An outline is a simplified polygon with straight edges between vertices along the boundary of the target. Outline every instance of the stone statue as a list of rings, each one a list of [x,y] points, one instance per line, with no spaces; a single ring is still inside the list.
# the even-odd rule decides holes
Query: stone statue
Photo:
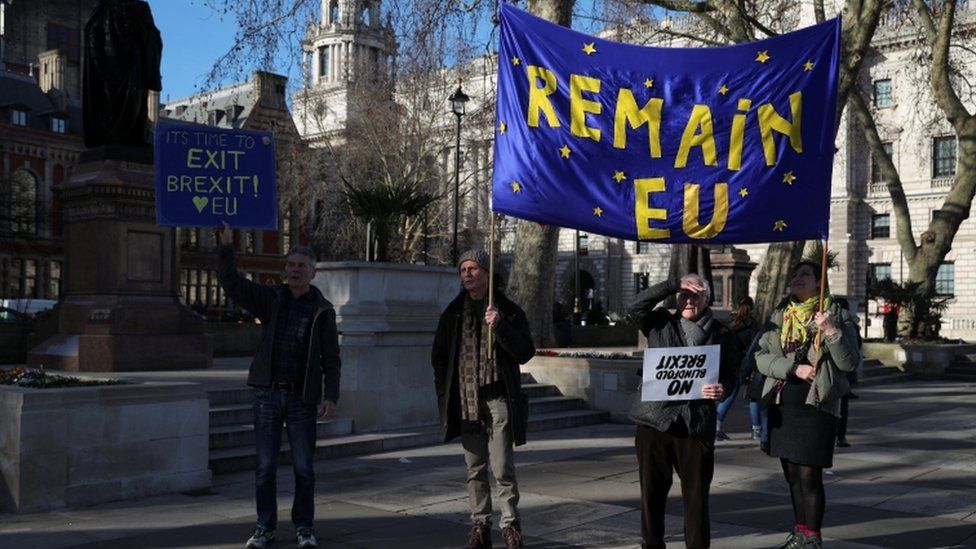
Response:
[[[148,128],[148,90],[161,90],[160,65],[162,42],[152,17],[149,5],[141,0],[99,0],[85,28],[85,47],[83,83],[84,132],[85,144],[89,148],[107,145],[119,145],[149,147],[151,143]]]

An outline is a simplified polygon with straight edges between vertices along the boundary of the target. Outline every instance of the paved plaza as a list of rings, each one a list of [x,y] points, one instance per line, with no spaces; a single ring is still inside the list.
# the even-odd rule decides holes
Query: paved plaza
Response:
[[[976,547],[976,385],[957,382],[912,382],[859,389],[860,399],[851,402],[851,448],[839,450],[826,477],[828,506],[824,530],[828,548],[896,547],[901,548]],[[464,468],[458,443],[317,462],[317,530],[322,548],[424,548],[461,547],[468,531]],[[607,424],[530,434],[530,443],[516,450],[526,548],[639,548],[639,491],[631,425]],[[216,475],[213,488],[205,492],[114,503],[87,508],[24,515],[0,514],[0,548],[112,547],[117,548],[192,547],[242,547],[254,523],[252,473]],[[734,440],[719,443],[711,500],[713,546],[720,548],[772,547],[782,542],[792,517],[778,461],[762,454],[748,437],[748,414],[744,404],[731,413],[727,430]],[[669,545],[682,548],[681,504],[676,481],[669,503]],[[281,495],[277,547],[294,547],[293,531],[289,522],[290,492]],[[290,468],[282,467],[278,481],[283,493],[293,484]],[[494,545],[502,545],[496,519]]]

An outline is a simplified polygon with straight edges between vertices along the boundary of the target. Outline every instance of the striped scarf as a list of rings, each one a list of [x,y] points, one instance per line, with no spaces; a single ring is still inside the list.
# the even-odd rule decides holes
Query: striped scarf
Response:
[[[480,387],[492,384],[499,379],[494,361],[487,358],[487,345],[481,345],[481,336],[484,326],[483,316],[479,318],[471,299],[465,296],[462,313],[459,355],[459,385],[461,396],[461,402],[462,420],[467,421],[479,421],[478,392]]]

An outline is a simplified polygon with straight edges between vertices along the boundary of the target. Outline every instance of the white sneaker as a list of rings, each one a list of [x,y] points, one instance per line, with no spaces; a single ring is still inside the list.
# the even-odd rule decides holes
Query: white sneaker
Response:
[[[268,545],[268,544],[274,540],[274,532],[266,529],[260,526],[258,526],[246,543],[245,548],[248,549],[265,549]]]
[[[311,529],[305,528],[299,528],[296,533],[297,546],[300,548],[310,548],[317,547],[317,540]]]

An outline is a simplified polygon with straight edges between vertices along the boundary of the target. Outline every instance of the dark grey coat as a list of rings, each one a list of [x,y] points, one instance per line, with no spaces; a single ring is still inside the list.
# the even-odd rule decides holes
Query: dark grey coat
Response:
[[[515,445],[525,444],[528,415],[527,400],[521,389],[521,375],[519,366],[532,358],[535,352],[528,321],[522,309],[502,295],[496,292],[495,305],[503,317],[494,330],[496,364],[506,388],[509,415],[513,428],[513,440]],[[440,317],[432,348],[431,359],[441,421],[445,429],[445,442],[460,435],[462,426],[461,416],[458,363],[463,305],[466,292],[462,291],[447,307]]]
[[[680,288],[679,282],[668,280],[655,285],[636,295],[628,308],[628,315],[638,326],[647,339],[648,348],[660,348],[689,346],[680,325],[680,316],[664,308],[654,308],[669,296],[676,294]],[[663,409],[674,407],[689,407],[691,423],[688,427],[690,434],[711,448],[714,443],[716,428],[716,405],[714,401],[706,399],[658,402],[642,402],[639,394],[628,416],[635,423],[649,426],[665,432],[669,426],[662,423]],[[724,387],[726,398],[731,394],[741,356],[736,340],[726,326],[716,319],[705,345],[721,344],[721,352],[719,381]]]
[[[258,318],[262,324],[262,337],[250,367],[247,384],[256,387],[270,387],[272,380],[273,343],[280,302],[284,292],[290,291],[286,284],[273,287],[247,280],[238,273],[234,263],[234,251],[232,245],[218,247],[219,259],[218,280],[229,298]],[[310,325],[309,348],[304,377],[303,400],[307,405],[317,405],[322,399],[338,403],[341,362],[340,360],[335,309],[314,285],[311,291],[316,302],[314,318]]]

